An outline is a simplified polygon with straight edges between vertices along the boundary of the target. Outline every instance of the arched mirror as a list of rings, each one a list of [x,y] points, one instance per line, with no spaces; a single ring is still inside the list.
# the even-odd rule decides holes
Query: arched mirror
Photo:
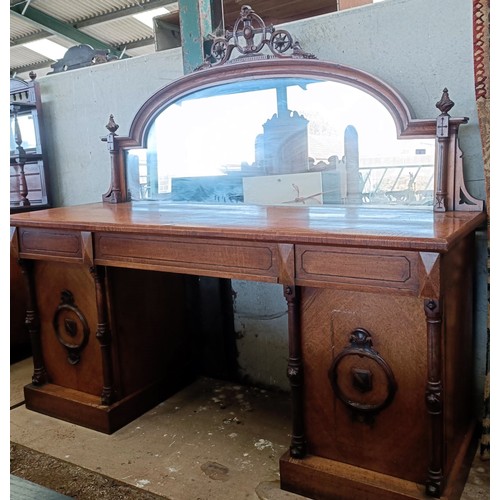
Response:
[[[117,127],[112,118],[108,126],[109,134],[106,139],[112,155],[112,179],[109,191],[103,195],[104,201],[114,202],[151,200],[175,203],[284,205],[355,205],[369,207],[412,207],[437,211],[456,210],[482,210],[482,201],[472,198],[466,190],[462,172],[461,153],[458,146],[458,129],[468,118],[451,118],[448,112],[454,105],[445,88],[436,106],[442,114],[431,119],[415,119],[405,100],[392,88],[378,78],[356,69],[317,60],[294,43],[288,32],[264,27],[261,19],[250,9],[243,9],[233,32],[214,39],[211,63],[161,89],[142,106],[132,124],[129,137],[116,136]],[[231,52],[243,55],[230,61]],[[255,54],[265,47],[270,54]],[[291,56],[282,55],[287,50],[293,51]]]
[[[129,150],[127,156],[127,181],[129,200],[166,200],[179,203],[305,204],[309,205],[340,204],[433,206],[435,138],[398,139],[394,120],[385,106],[368,93],[344,83],[310,78],[280,77],[234,82],[196,91],[171,103],[155,117],[148,130],[145,148]]]

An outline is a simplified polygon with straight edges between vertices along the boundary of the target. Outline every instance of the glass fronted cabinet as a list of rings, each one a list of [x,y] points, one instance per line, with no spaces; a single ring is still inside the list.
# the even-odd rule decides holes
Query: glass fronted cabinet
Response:
[[[45,150],[39,83],[35,81],[36,73],[30,73],[30,81],[25,81],[16,77],[10,78],[10,206],[11,212],[17,212],[47,208],[51,206],[50,191],[48,181],[48,168]]]

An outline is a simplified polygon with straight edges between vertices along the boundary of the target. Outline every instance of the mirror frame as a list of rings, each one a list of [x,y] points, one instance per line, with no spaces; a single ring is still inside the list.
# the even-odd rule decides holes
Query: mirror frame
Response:
[[[434,212],[457,211],[483,211],[485,202],[472,197],[466,189],[463,173],[462,153],[458,144],[458,134],[459,126],[468,122],[468,117],[451,118],[448,113],[454,103],[449,99],[447,89],[444,89],[442,99],[435,105],[442,113],[435,119],[416,119],[406,101],[396,90],[380,79],[366,72],[344,65],[312,59],[292,58],[245,59],[196,71],[164,86],[149,98],[140,108],[133,120],[128,137],[116,135],[117,126],[112,115],[107,127],[109,134],[101,139],[107,143],[111,158],[111,180],[109,190],[102,196],[103,202],[118,203],[127,201],[126,165],[125,150],[145,147],[149,129],[158,114],[175,101],[196,91],[224,84],[259,78],[294,77],[313,78],[343,83],[361,90],[371,95],[386,107],[394,120],[398,138],[435,138],[437,142],[434,181]]]

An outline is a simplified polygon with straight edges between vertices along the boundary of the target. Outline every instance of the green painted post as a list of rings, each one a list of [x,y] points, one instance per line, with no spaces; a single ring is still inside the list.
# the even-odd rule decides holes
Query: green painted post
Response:
[[[206,51],[205,46],[209,36],[222,28],[222,0],[178,0],[179,7],[180,29],[182,47],[184,74],[190,73],[198,66],[204,62]]]

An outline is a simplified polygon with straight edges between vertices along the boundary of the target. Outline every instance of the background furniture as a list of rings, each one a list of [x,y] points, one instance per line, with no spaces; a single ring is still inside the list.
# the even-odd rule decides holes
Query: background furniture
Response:
[[[12,213],[22,211],[49,208],[51,204],[47,160],[45,150],[45,131],[43,127],[42,108],[39,85],[35,80],[36,75],[31,73],[29,83],[15,77],[10,79],[10,187],[10,205]]]
[[[51,206],[48,168],[45,151],[45,144],[39,84],[35,80],[36,74],[30,73],[31,80],[26,82],[18,78],[10,78],[10,212],[14,213],[48,208]],[[10,265],[10,338],[11,362],[28,356],[31,350],[28,335],[24,325],[24,313],[27,301],[24,280],[17,264],[11,257]]]

